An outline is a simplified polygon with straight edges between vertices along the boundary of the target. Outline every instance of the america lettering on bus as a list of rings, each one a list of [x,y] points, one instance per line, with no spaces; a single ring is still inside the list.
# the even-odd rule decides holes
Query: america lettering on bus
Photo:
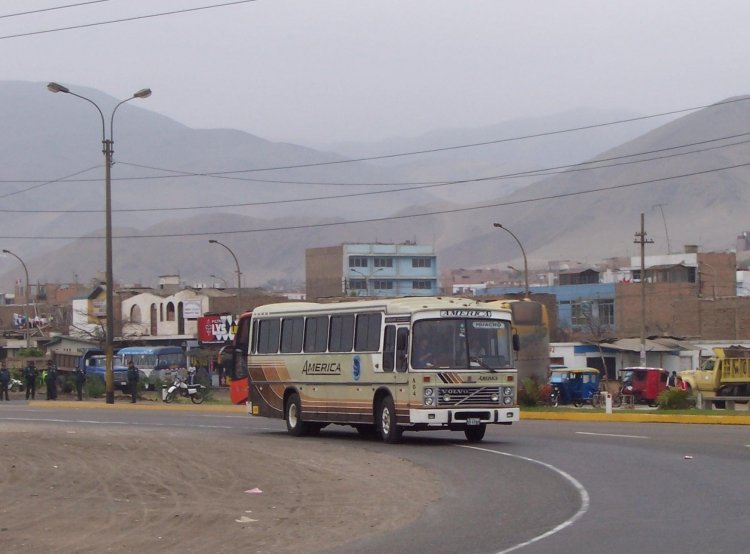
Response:
[[[302,369],[302,373],[308,375],[341,375],[341,364],[336,362],[311,362],[305,359]]]

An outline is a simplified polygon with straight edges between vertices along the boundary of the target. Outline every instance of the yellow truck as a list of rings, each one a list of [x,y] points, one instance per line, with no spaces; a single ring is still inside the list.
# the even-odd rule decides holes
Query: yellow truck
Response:
[[[712,349],[714,355],[703,363],[699,369],[683,371],[678,374],[680,381],[680,387],[694,394],[701,394],[704,398],[721,397],[750,397],[750,348],[739,346],[730,346],[725,348],[717,347]],[[722,402],[713,402],[719,408],[724,407]]]

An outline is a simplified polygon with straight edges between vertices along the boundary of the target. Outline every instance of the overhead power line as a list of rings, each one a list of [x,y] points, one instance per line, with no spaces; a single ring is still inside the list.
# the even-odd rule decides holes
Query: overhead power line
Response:
[[[216,8],[248,3],[258,1],[256,0],[237,0],[235,1],[192,8],[188,8],[163,12],[123,18],[84,24],[75,25],[21,33],[10,35],[0,36],[0,40],[17,38],[58,32],[99,26],[134,21],[166,16],[186,13]]]
[[[584,130],[592,128],[631,122],[635,119],[626,119],[535,134],[512,137],[485,142],[457,145],[441,148],[343,160],[328,162],[236,170],[217,172],[190,172],[126,162],[117,162],[126,165],[173,173],[173,175],[141,176],[137,177],[114,178],[113,181],[123,181],[178,178],[207,177],[259,182],[329,186],[397,186],[409,184],[422,185],[433,185],[450,184],[450,181],[406,183],[346,183],[270,180],[234,176],[239,173],[280,170],[304,167],[315,167],[321,165],[339,164],[382,159],[398,156],[416,155],[454,149],[468,148],[550,135]],[[693,111],[735,102],[750,100],[749,96],[702,106],[643,116],[644,119],[660,117],[677,113]],[[750,132],[682,145],[622,156],[627,157],[640,155],[745,136]],[[64,180],[68,182],[97,182],[101,179],[82,179],[74,180],[63,177],[51,180],[6,180],[0,179],[0,183],[35,183],[48,184]],[[536,174],[545,175],[539,172],[566,167],[572,167],[579,164],[570,164],[544,170],[534,170],[516,175],[532,176]],[[12,193],[16,194],[35,187]],[[598,163],[596,161],[582,163]]]
[[[652,119],[750,100],[750,96],[746,96],[706,105],[680,109],[637,117],[576,127],[473,143],[381,155],[311,163],[232,170],[217,172],[187,172],[164,168],[117,161],[118,163],[161,171],[177,173],[179,175],[165,175],[119,178],[113,178],[112,181],[120,181],[173,178],[184,177],[204,177],[227,178],[242,173],[251,173],[316,167],[387,159],[419,155],[505,143],[611,126],[643,120]],[[289,181],[290,184],[306,184],[326,186],[335,186],[340,184],[333,183]],[[0,180],[1,183],[41,182],[37,180]],[[369,185],[364,183],[344,183],[345,186],[354,185]],[[728,136],[723,138],[733,138],[746,135],[744,134]],[[261,182],[283,182],[285,181],[257,180]],[[96,179],[79,181],[98,181]],[[250,177],[243,180],[253,181]],[[709,140],[723,140],[719,138]],[[390,182],[387,186],[394,185]],[[242,178],[233,177],[238,180]]]
[[[179,206],[113,209],[113,212],[123,213],[144,212],[164,212],[248,207],[329,200],[413,191],[452,185],[467,184],[532,176],[549,176],[572,172],[587,171],[648,162],[689,155],[749,143],[750,139],[694,150],[635,160],[623,161],[604,165],[604,162],[642,156],[649,154],[663,152],[750,135],[750,132],[737,135],[713,139],[648,151],[594,160],[577,164],[557,166],[549,168],[459,180],[433,182],[416,184],[402,183],[394,183],[389,186],[410,185],[400,188],[323,196],[253,202],[191,206]],[[0,208],[0,213],[102,213],[104,209],[16,209]],[[24,191],[17,191],[11,194],[16,194]]]
[[[555,194],[517,200],[497,202],[475,206],[375,218],[275,227],[269,228],[181,233],[146,234],[138,235],[120,235],[112,238],[121,239],[169,238],[247,234],[275,231],[283,231],[328,227],[367,223],[390,221],[412,218],[474,211],[486,209],[573,197],[582,195],[616,190],[663,182],[683,178],[692,177],[750,166],[750,162],[718,168],[659,178],[618,185],[599,187],[573,192]],[[79,236],[0,236],[0,239],[63,240],[94,239],[100,240],[104,237],[99,235]]]
[[[211,176],[227,175],[241,173],[250,173],[337,165],[358,162],[381,160],[420,155],[507,143],[599,128],[668,116],[750,100],[750,96],[747,96],[701,106],[624,119],[557,130],[549,131],[487,141],[427,149],[413,151],[322,162],[317,162],[260,168],[256,168],[218,172],[210,172]]]
[[[52,7],[33,10],[22,12],[14,13],[10,14],[0,15],[0,19],[10,18],[15,17],[28,15],[52,11],[65,9],[100,3],[111,1],[109,0],[90,0],[90,1]]]

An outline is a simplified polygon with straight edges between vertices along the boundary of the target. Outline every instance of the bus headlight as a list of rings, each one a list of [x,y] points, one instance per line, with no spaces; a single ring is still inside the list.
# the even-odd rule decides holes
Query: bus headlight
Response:
[[[513,404],[513,398],[509,396],[507,396],[503,398],[503,401],[505,405],[509,405]]]
[[[499,402],[500,396],[499,394],[495,393],[494,392],[491,396],[491,401],[494,402]]]
[[[509,387],[504,387],[503,391],[503,395],[506,396],[512,396],[513,394],[513,387],[511,387],[507,386]]]
[[[434,392],[433,388],[428,387],[424,389],[424,397],[432,397],[434,393]]]
[[[427,406],[433,406],[434,402],[434,398],[430,397],[424,399],[424,404]]]

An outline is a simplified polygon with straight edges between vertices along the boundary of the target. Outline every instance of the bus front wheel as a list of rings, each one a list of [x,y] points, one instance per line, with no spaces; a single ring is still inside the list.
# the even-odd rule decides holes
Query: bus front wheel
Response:
[[[302,436],[306,434],[307,430],[307,424],[301,419],[301,403],[299,395],[296,392],[290,395],[287,401],[286,410],[286,422],[288,433],[293,436]]]
[[[390,444],[398,443],[401,439],[402,429],[398,427],[396,420],[396,415],[395,406],[392,398],[388,396],[381,401],[379,406],[378,417],[378,430],[383,441]]]
[[[484,437],[486,429],[486,424],[481,424],[477,426],[467,426],[464,430],[465,436],[468,442],[480,442]]]

